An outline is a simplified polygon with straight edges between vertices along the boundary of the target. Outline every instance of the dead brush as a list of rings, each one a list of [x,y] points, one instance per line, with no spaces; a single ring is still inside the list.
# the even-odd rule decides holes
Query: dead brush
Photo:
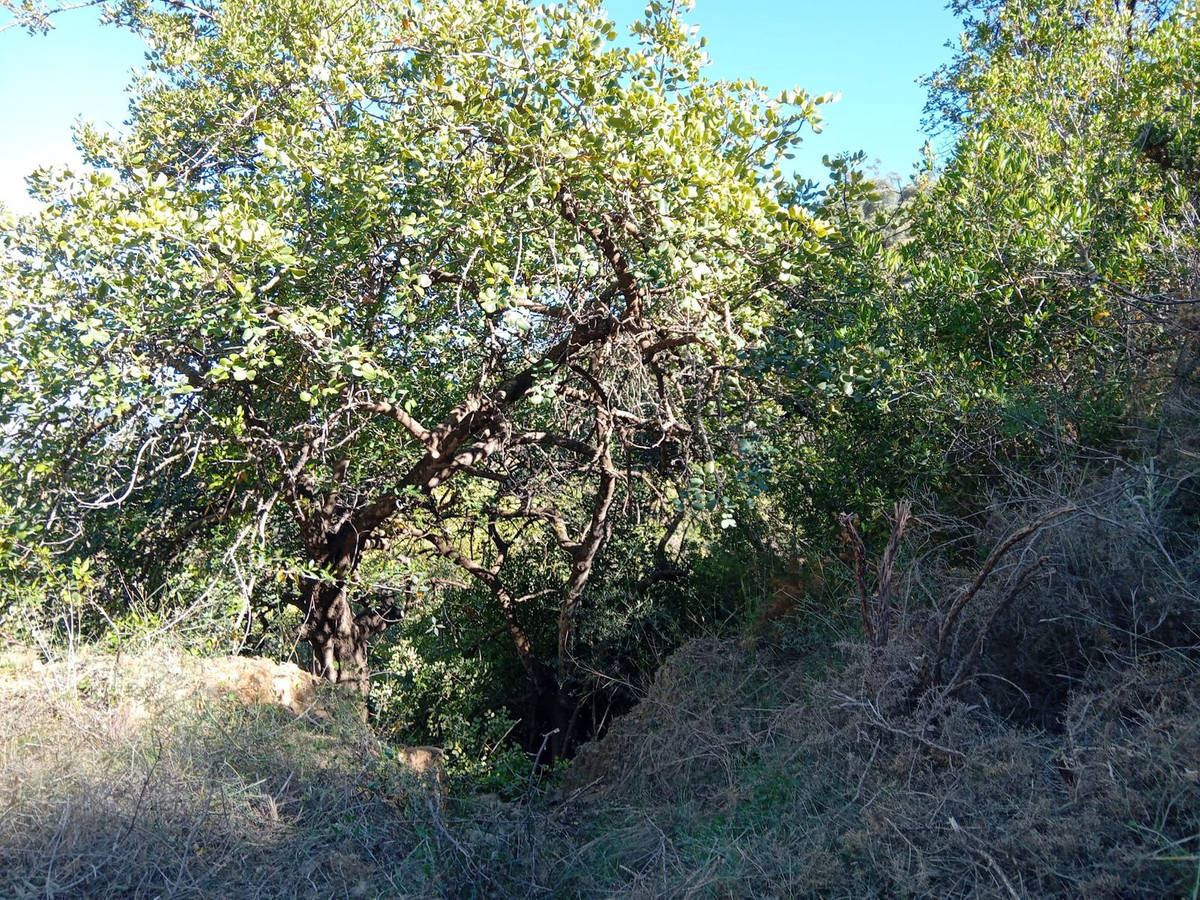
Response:
[[[899,505],[887,539],[874,556],[853,517],[842,518],[861,633],[843,643],[835,665],[812,642],[694,642],[664,667],[643,703],[579,758],[569,777],[572,851],[560,852],[557,885],[564,896],[871,897],[1151,900],[1200,897],[1200,526],[1188,472],[1121,463],[1101,475],[1074,467],[1010,481],[1011,495],[969,522]]]
[[[967,693],[986,702],[991,694],[981,683],[994,682],[992,692],[1021,695],[1046,725],[1060,710],[1075,680],[1102,656],[1115,665],[1127,664],[1147,652],[1195,650],[1200,609],[1194,585],[1200,571],[1197,536],[1169,530],[1163,510],[1150,509],[1136,473],[1126,472],[1071,494],[997,507],[984,529],[974,529],[974,541],[988,550],[974,571],[949,565],[936,552],[911,561],[904,585],[898,587],[897,556],[912,514],[907,503],[897,505],[891,536],[876,565],[872,563],[853,516],[842,516],[843,535],[852,552],[864,636],[873,662],[867,674],[872,693],[904,683],[910,704],[923,692],[936,691],[952,697]],[[910,596],[915,586],[933,602],[917,602]],[[930,513],[929,520],[945,528],[948,522]],[[899,604],[902,620],[897,628],[893,621]]]
[[[1109,667],[1074,690],[1058,732],[990,712],[968,691],[922,690],[905,706],[888,702],[900,687],[921,682],[904,655],[918,644],[899,626],[878,655],[863,645],[837,668],[813,658],[713,641],[692,643],[667,665],[642,706],[620,721],[569,776],[570,799],[559,814],[576,825],[564,837],[572,849],[542,847],[564,896],[783,896],[821,898],[897,897],[1152,900],[1193,895],[1200,866],[1200,801],[1195,760],[1200,758],[1200,666],[1184,652],[1145,657],[1136,667]],[[865,673],[902,661],[894,681],[877,683],[878,693],[864,691]]]
[[[1017,576],[1012,578],[1001,601],[993,607],[989,620],[980,628],[973,644],[953,676],[946,682],[943,673],[952,644],[958,644],[960,619],[980,593],[1002,560],[1023,542],[1057,520],[1078,511],[1075,506],[1064,506],[1041,516],[1031,523],[1013,531],[996,544],[973,577],[964,585],[952,591],[943,611],[937,613],[934,639],[928,653],[922,653],[919,662],[924,687],[928,689],[944,687],[950,694],[962,687],[967,669],[977,655],[995,618],[1010,606],[1015,596],[1036,578],[1046,559],[1023,563]],[[894,583],[900,544],[911,515],[911,502],[903,501],[896,505],[891,534],[876,566],[874,599],[868,588],[869,553],[858,529],[858,518],[848,513],[841,516],[843,539],[851,548],[864,637],[869,648],[877,655],[889,646],[897,590]]]

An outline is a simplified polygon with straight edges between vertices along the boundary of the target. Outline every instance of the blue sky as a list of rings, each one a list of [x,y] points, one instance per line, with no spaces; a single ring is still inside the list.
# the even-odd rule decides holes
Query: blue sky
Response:
[[[808,177],[821,177],[820,156],[860,148],[886,172],[910,173],[925,140],[919,128],[925,93],[915,80],[949,58],[946,42],[957,37],[958,25],[941,0],[699,0],[688,18],[700,26],[713,61],[708,73],[715,78],[752,77],[778,91],[797,86],[815,94],[840,90],[841,101],[825,108],[826,131],[808,138],[796,161],[797,170]],[[78,117],[119,128],[127,111],[123,91],[133,69],[142,63],[143,48],[135,37],[112,27],[101,27],[94,9],[60,15],[55,30],[41,38],[12,27],[0,33],[0,129],[0,201],[19,211],[31,209],[22,178],[39,165],[68,163],[75,159],[70,128]],[[640,16],[646,0],[610,0],[605,4],[615,21],[623,25]]]

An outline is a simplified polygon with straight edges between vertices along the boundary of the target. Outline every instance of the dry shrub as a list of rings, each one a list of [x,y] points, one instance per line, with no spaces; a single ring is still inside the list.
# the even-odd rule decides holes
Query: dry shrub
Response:
[[[973,542],[987,551],[1029,522],[1044,520],[1051,509],[1071,511],[1053,519],[1011,550],[955,626],[945,647],[942,683],[1008,721],[1056,731],[1062,729],[1064,712],[1075,694],[1112,681],[1122,682],[1129,667],[1166,653],[1195,658],[1200,650],[1200,532],[1181,527],[1166,486],[1169,479],[1126,469],[1096,482],[1064,487],[1037,500],[995,505],[986,525],[973,535]],[[940,600],[932,614],[914,602],[907,632],[925,641],[972,572],[968,567],[946,565],[944,558],[925,563],[921,587]]]
[[[1123,690],[1074,695],[1063,734],[1009,724],[973,704],[931,693],[902,712],[884,710],[864,689],[866,653],[855,649],[840,672],[830,673],[822,660],[750,652],[733,644],[706,642],[687,646],[668,666],[642,706],[581,757],[568,779],[570,818],[579,822],[573,854],[560,850],[558,883],[566,895],[673,897],[1041,897],[1154,898],[1191,895],[1198,872],[1200,715],[1195,665],[1179,657],[1128,673]]]
[[[829,652],[756,652],[734,643],[705,642],[688,645],[663,669],[644,703],[576,761],[567,783],[579,825],[560,883],[579,896],[1151,898],[1200,896],[1200,674],[1197,542],[1170,506],[1171,491],[1126,473],[995,508],[983,527],[952,523],[970,542],[947,550],[928,536],[936,517],[924,513],[925,550],[902,557],[895,619],[887,643],[846,641],[834,666]],[[1044,519],[1001,557],[946,632],[941,679],[934,678],[939,629],[990,553],[1010,536]]]

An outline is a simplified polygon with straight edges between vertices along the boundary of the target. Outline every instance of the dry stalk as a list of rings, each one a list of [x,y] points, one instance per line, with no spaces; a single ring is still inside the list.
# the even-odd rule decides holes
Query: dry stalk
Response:
[[[1015,900],[1022,900],[1021,896],[1016,889],[993,855],[989,852],[981,840],[963,829],[952,815],[949,822],[954,832],[966,839],[970,850],[979,855],[996,876],[1005,888],[1009,896]]]
[[[858,517],[852,514],[841,514],[840,519],[844,541],[850,545],[853,560],[864,634],[869,645],[875,649],[881,649],[887,645],[890,633],[890,620],[895,598],[894,582],[895,566],[904,532],[911,515],[911,502],[899,501],[894,508],[893,528],[883,554],[877,566],[876,599],[873,611],[866,583],[866,572],[868,561],[867,549],[858,530]]]
[[[932,741],[915,730],[901,728],[888,722],[877,705],[868,699],[856,699],[838,690],[833,693],[844,701],[837,706],[841,709],[864,709],[867,714],[863,721],[867,724],[893,735],[910,739],[930,750],[941,754],[945,757],[966,761],[968,756],[961,751]]]
[[[970,670],[982,651],[988,635],[999,616],[1010,607],[1019,594],[1043,574],[1047,558],[1042,556],[1035,562],[1025,567],[1013,581],[1003,597],[993,610],[984,624],[980,627],[974,643],[947,684],[946,693],[953,694],[962,688],[970,679]]]
[[[911,514],[911,503],[906,500],[896,504],[894,512],[894,524],[893,529],[878,567],[878,607],[875,631],[877,648],[885,647],[889,639],[891,611],[895,597],[893,583],[895,565],[904,531]]]
[[[874,636],[865,576],[867,555],[866,547],[857,529],[858,517],[844,512],[840,517],[843,539],[850,547],[853,557],[856,582],[859,600],[863,631],[867,642],[874,645]]]
[[[947,641],[961,615],[990,577],[998,564],[1013,548],[1051,523],[1078,510],[1078,506],[1070,505],[1053,510],[1026,526],[1012,533],[993,549],[974,578],[958,595],[951,604],[938,629],[937,642],[931,679],[931,685],[941,684],[941,674],[947,651]]]

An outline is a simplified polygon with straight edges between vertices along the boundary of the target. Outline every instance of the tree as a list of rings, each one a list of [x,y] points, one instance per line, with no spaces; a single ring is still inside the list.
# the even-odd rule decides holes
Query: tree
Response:
[[[944,348],[982,376],[974,388],[982,408],[1026,408],[1021,427],[1042,425],[1088,441],[1126,413],[1147,376],[1158,372],[1164,344],[1164,302],[1181,280],[1167,250],[1191,206],[1190,188],[1181,172],[1154,163],[1144,151],[1147,123],[1186,125],[1196,102],[1191,70],[1198,37],[1194,4],[1106,2],[1102,0],[1042,0],[1031,2],[961,4],[978,9],[957,62],[934,82],[933,98],[941,107],[961,110],[953,120],[962,128],[952,162],[917,216],[913,287],[942,299],[926,305],[926,325]]]
[[[370,639],[393,622],[399,607],[356,582],[361,562],[370,552],[426,553],[453,563],[486,588],[502,612],[522,667],[565,729],[571,703],[559,690],[589,578],[619,512],[648,497],[673,520],[696,454],[703,461],[716,381],[735,353],[770,323],[780,268],[819,252],[819,226],[789,199],[778,165],[820,103],[796,91],[772,100],[753,82],[713,83],[699,76],[706,55],[671,4],[653,2],[625,48],[596,0],[533,7],[519,0],[389,1],[362,9],[327,0],[231,0],[224,3],[125,4],[116,16],[148,40],[149,70],[132,95],[130,134],[120,140],[85,128],[78,137],[94,170],[44,181],[45,213],[7,229],[4,398],[5,454],[26,473],[25,491],[60,531],[93,534],[101,519],[149,502],[160,512],[151,531],[193,541],[235,521],[295,559],[303,628],[317,670],[333,681],[364,687]],[[543,538],[558,551],[534,593],[514,594],[510,562],[520,548]],[[522,617],[532,596],[557,596],[556,647],[536,648]]]
[[[791,306],[755,354],[764,390],[779,401],[778,422],[759,417],[770,433],[791,432],[793,448],[774,469],[776,496],[808,540],[836,541],[837,512],[849,509],[890,528],[884,517],[893,504],[916,491],[940,496],[943,509],[972,510],[999,480],[1104,447],[1107,456],[1138,419],[1158,407],[1161,382],[1196,370],[1197,349],[1186,262],[1195,255],[1196,91],[1200,33],[1195,4],[1080,0],[983,0],[952,4],[967,17],[960,54],[932,79],[929,111],[955,140],[945,164],[921,174],[900,209],[877,219],[872,213],[874,188],[853,157],[832,161],[830,185],[811,199],[813,213],[831,222],[830,252],[790,282]]]

